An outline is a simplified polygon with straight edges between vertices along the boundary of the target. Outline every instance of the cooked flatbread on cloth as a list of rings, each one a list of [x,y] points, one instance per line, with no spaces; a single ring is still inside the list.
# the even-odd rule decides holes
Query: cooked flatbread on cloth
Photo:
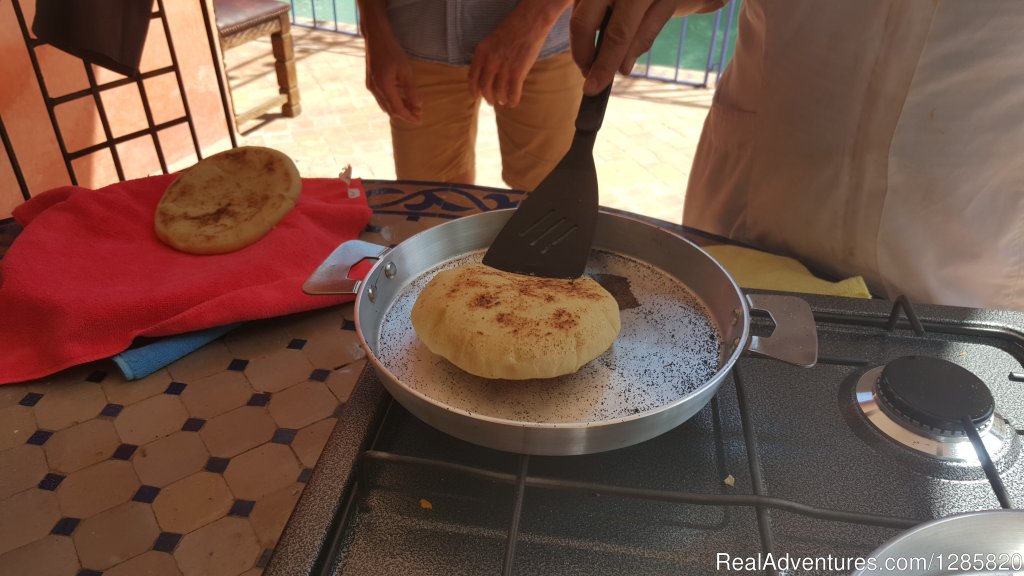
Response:
[[[572,373],[607,350],[618,336],[620,329],[619,311],[615,298],[595,281],[587,277],[571,280],[544,278],[514,274],[478,263],[441,271],[420,292],[411,312],[412,323],[417,335],[433,353],[440,355],[467,372],[484,378],[518,380],[536,378],[548,378]]]
[[[261,147],[240,147],[219,153],[202,160],[186,170],[167,188],[156,209],[154,224],[157,237],[166,244],[181,251],[196,254],[218,254],[232,252],[252,244],[268,233],[295,205],[301,189],[300,174],[289,156],[275,150]]]

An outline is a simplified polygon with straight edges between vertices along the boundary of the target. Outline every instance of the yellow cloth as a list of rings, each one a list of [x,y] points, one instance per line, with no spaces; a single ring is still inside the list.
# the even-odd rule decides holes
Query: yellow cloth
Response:
[[[717,245],[703,248],[724,267],[741,287],[745,288],[795,292],[871,299],[871,295],[862,277],[856,276],[834,283],[816,277],[803,265],[794,259],[742,247],[727,245]]]

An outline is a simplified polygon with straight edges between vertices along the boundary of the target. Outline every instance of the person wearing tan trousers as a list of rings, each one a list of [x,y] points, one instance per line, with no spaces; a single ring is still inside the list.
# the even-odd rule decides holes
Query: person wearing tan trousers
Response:
[[[568,148],[574,132],[574,121],[582,93],[583,80],[568,51],[568,23],[572,0],[359,0],[361,28],[366,41],[366,84],[380,106],[390,117],[397,178],[474,184],[475,180],[475,146],[480,100],[494,106],[503,165],[502,178],[512,188],[530,191],[552,170]]]

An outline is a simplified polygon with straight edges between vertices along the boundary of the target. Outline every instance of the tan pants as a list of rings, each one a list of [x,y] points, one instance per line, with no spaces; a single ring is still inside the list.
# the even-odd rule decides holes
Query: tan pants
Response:
[[[446,181],[475,174],[475,146],[480,98],[473,99],[468,87],[468,67],[412,60],[413,72],[423,106],[421,124],[412,124],[392,117],[391,122],[396,174],[399,179]],[[524,84],[522,97],[518,107],[496,106],[495,111],[503,167],[502,178],[511,188],[530,191],[550,172],[568,149],[574,133],[574,124],[582,93],[583,78],[568,52],[536,62]]]

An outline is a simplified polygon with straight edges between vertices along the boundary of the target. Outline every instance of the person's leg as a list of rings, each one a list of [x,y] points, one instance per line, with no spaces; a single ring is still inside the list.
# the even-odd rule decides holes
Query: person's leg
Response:
[[[583,78],[568,52],[536,62],[526,79],[520,104],[515,108],[500,106],[495,107],[499,140],[503,163],[502,179],[512,188],[531,191],[550,173],[569,148],[575,131],[575,120],[582,95]]]
[[[404,179],[473,184],[475,179],[475,147],[479,99],[474,99],[468,89],[468,68],[451,66],[430,62],[411,60],[418,93],[422,101],[422,123],[414,124],[395,118],[391,119],[392,139],[397,179]]]

